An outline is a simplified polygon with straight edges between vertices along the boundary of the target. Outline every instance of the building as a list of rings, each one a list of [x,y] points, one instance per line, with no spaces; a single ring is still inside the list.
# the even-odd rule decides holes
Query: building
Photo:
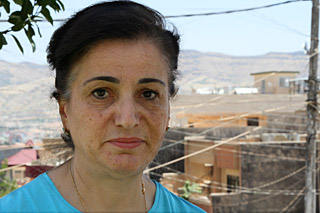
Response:
[[[291,134],[279,133],[266,133],[260,132],[256,135],[248,135],[226,144],[220,145],[223,141],[213,140],[209,137],[189,136],[185,137],[184,144],[184,149],[185,155],[218,145],[218,146],[200,154],[184,159],[184,173],[164,173],[161,180],[162,184],[175,194],[182,194],[181,190],[187,180],[198,185],[201,189],[201,193],[192,193],[189,200],[209,212],[264,212],[267,208],[269,212],[279,212],[287,206],[292,200],[296,198],[296,202],[289,208],[294,212],[298,212],[303,211],[303,194],[299,193],[304,187],[305,141],[306,135],[298,135],[293,138]]]
[[[290,84],[290,80],[296,78],[299,73],[298,71],[269,71],[265,72],[259,72],[250,74],[254,77],[254,87],[258,89],[260,94],[292,94],[294,91],[293,84]]]
[[[214,95],[178,95],[171,104],[171,128],[165,139],[169,136],[171,145],[165,144],[173,150],[180,150],[180,155],[184,156],[206,148],[210,150],[168,166],[157,174],[162,174],[161,183],[175,194],[182,195],[185,191],[185,185],[188,180],[196,186],[201,188],[201,193],[191,193],[189,200],[209,212],[264,212],[267,208],[272,212],[281,212],[288,204],[292,212],[300,212],[303,207],[303,199],[299,193],[303,187],[304,177],[302,168],[305,160],[305,135],[307,118],[305,108],[306,94],[268,94],[238,95],[232,94],[224,96]],[[245,132],[255,129],[257,126],[261,129],[244,137],[239,138],[231,143],[220,145],[218,144]],[[171,169],[179,163],[181,169]],[[180,142],[177,146],[173,145],[175,140]],[[219,147],[213,149],[209,148],[216,145]],[[167,154],[171,152],[170,148],[166,150]],[[183,148],[177,147],[183,143]],[[176,155],[173,159],[180,157]]]
[[[5,145],[1,146],[0,153],[0,162],[1,164],[7,161],[8,168],[5,175],[8,179],[17,181],[18,186],[21,186],[29,182],[35,178],[39,175],[49,170],[58,165],[55,158],[51,153],[46,150],[39,144],[34,144],[30,139],[24,144],[11,145],[9,146]]]
[[[205,128],[214,127],[240,127],[255,126],[268,127],[276,122],[280,123],[286,122],[286,123],[295,121],[295,124],[304,124],[305,120],[290,120],[289,117],[297,117],[297,111],[305,108],[305,102],[306,98],[304,94],[296,94],[292,95],[282,94],[268,94],[264,95],[260,94],[252,95],[227,95],[223,96],[217,95],[195,95],[180,95],[171,102],[170,127],[177,127]],[[299,114],[304,118],[301,114],[306,113],[301,111]]]

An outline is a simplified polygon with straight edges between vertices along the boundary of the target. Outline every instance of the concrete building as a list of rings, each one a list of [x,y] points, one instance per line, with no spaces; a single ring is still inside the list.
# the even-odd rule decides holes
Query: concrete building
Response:
[[[189,127],[198,128],[221,127],[237,127],[258,126],[267,127],[274,124],[276,122],[280,123],[282,122],[280,118],[286,119],[285,123],[292,122],[288,117],[301,117],[304,112],[300,109],[305,109],[305,102],[306,98],[305,94],[297,94],[293,95],[281,94],[272,94],[264,95],[259,94],[255,95],[228,95],[224,96],[214,95],[180,95],[171,102],[170,127]],[[299,121],[295,120],[295,124],[297,124],[306,121]],[[274,120],[270,120],[271,117]]]
[[[261,132],[257,135],[252,135],[244,137],[230,143],[221,145],[215,148],[191,157],[184,160],[184,173],[164,173],[161,180],[162,184],[175,194],[180,194],[183,186],[187,180],[198,185],[202,189],[201,193],[192,193],[189,200],[209,212],[279,212],[289,205],[291,212],[298,212],[303,211],[303,194],[300,193],[304,185],[305,143],[305,135],[299,135],[293,139],[290,134],[280,133],[265,133]],[[185,155],[219,144],[223,142],[197,136],[193,137],[187,136],[184,141],[184,149]],[[290,203],[294,199],[296,199],[294,203]]]
[[[255,73],[250,74],[254,77],[254,87],[258,89],[260,94],[289,94],[293,93],[293,85],[290,85],[290,81],[291,79],[295,79],[296,77],[299,73],[298,71],[269,71],[265,72],[261,72]]]

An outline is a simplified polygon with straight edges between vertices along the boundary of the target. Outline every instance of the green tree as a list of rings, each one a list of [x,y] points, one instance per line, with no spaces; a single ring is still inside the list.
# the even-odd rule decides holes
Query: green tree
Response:
[[[4,196],[9,193],[18,188],[18,187],[15,180],[11,180],[6,177],[5,175],[5,171],[1,171],[3,169],[8,168],[8,162],[6,158],[2,164],[1,163],[0,169],[0,198]]]
[[[194,183],[190,184],[192,183],[188,180],[186,180],[184,186],[182,188],[182,192],[179,196],[185,199],[186,200],[188,200],[191,194],[194,193],[201,194],[202,192],[201,188],[198,184]]]
[[[53,25],[53,20],[51,15],[50,10],[57,12],[64,10],[64,4],[59,0],[12,0],[0,0],[0,17],[2,16],[3,10],[8,16],[7,22],[13,25],[4,31],[0,31],[0,50],[4,45],[8,45],[6,36],[12,36],[16,43],[22,53],[24,52],[23,48],[15,34],[20,31],[23,30],[30,43],[32,47],[33,53],[36,49],[36,46],[33,37],[36,33],[35,32],[35,28],[37,28],[37,31],[40,37],[42,37],[38,23],[40,21],[46,20]],[[11,11],[12,7],[13,3],[21,9],[15,11]]]

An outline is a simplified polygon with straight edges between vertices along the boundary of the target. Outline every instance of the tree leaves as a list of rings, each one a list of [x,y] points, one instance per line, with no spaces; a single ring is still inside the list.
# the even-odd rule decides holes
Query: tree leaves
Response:
[[[18,188],[18,187],[15,180],[11,180],[7,178],[6,173],[2,171],[1,173],[0,171],[0,180],[1,178],[0,187],[0,198],[14,190]],[[0,166],[0,169],[3,169],[8,168],[8,159],[7,161],[6,157]]]
[[[179,194],[179,196],[187,200],[188,200],[191,194],[194,193],[201,194],[202,192],[202,190],[200,186],[199,185],[199,184],[194,183],[190,184],[192,183],[188,180],[186,180],[184,186],[180,188],[180,189],[182,193]]]
[[[35,33],[33,29],[31,24],[28,24],[28,28],[27,31],[24,27],[25,34],[26,34],[29,41],[32,47],[33,52],[35,52],[36,47],[35,42],[34,42],[32,37],[36,34]]]
[[[41,11],[41,15],[42,13],[43,15],[47,20],[48,21],[52,24],[50,25],[53,25],[53,20],[48,9],[45,7],[43,7]]]
[[[29,15],[33,13],[33,6],[31,2],[29,1],[31,0],[23,0],[23,3],[21,11],[21,18],[24,20],[28,18],[28,14]]]
[[[17,38],[13,35],[11,35],[14,39],[21,52],[24,53],[23,47],[22,46]]]
[[[7,0],[1,0],[0,3],[0,7],[4,7],[5,11],[8,13],[10,13],[10,2]]]
[[[7,42],[3,34],[4,33],[0,33],[0,49],[1,49],[3,45],[7,45]]]
[[[23,0],[14,0],[14,2],[18,5],[22,6],[23,4]]]
[[[23,30],[31,45],[33,52],[36,50],[36,45],[33,38],[36,34],[34,28],[37,27],[37,32],[40,37],[42,37],[39,26],[38,25],[38,21],[45,19],[53,26],[53,19],[51,15],[50,10],[57,12],[65,9],[63,3],[59,0],[33,0],[35,1],[27,0],[13,0],[14,3],[22,8],[11,13],[10,12],[10,4],[9,0],[0,0],[0,10],[2,6],[8,15],[9,15],[8,22],[13,25],[7,30],[0,32],[0,50],[5,45],[7,45],[7,41],[5,37],[6,34],[10,34],[22,53],[24,52],[21,44],[18,38],[13,34]]]

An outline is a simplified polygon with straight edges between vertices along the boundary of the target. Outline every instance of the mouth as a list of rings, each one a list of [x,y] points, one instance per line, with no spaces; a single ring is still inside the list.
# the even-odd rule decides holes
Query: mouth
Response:
[[[116,138],[108,141],[108,143],[110,143],[112,145],[122,149],[133,149],[138,147],[144,143],[146,142],[142,139],[137,137],[127,137],[125,138]]]

